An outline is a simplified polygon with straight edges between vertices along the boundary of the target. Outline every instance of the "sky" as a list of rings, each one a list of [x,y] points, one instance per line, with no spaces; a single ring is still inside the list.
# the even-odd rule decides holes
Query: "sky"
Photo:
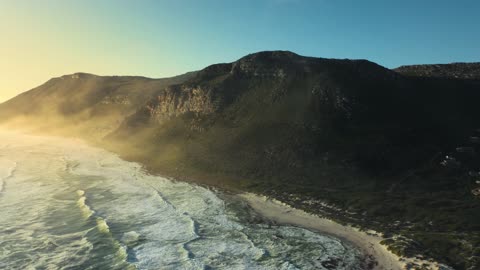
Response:
[[[45,0],[0,0],[0,102],[39,85],[54,77],[77,72],[85,72],[101,75],[138,75],[156,78],[171,76],[202,68],[214,63],[231,62],[249,53],[266,50],[289,50],[303,55],[332,58],[368,59],[390,68],[409,64],[463,62],[480,62],[480,1],[473,0],[253,0]]]

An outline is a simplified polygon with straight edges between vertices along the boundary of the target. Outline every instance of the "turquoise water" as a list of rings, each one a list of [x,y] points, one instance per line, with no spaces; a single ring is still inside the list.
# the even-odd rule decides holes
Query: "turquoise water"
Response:
[[[254,213],[242,202],[212,190],[182,182],[177,182],[145,173],[138,164],[124,161],[112,153],[88,146],[81,141],[25,135],[2,131],[0,135],[0,269],[361,269],[359,251],[337,239],[296,227],[250,222]]]

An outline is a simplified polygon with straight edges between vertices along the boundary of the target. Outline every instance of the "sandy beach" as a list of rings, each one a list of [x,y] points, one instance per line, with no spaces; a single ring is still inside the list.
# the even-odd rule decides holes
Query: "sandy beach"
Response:
[[[379,243],[384,239],[374,232],[370,233],[363,232],[354,227],[341,225],[328,219],[306,213],[305,211],[293,208],[276,200],[250,193],[245,193],[238,195],[243,199],[258,213],[268,219],[279,223],[297,226],[321,232],[333,236],[351,243],[358,248],[368,256],[374,258],[376,262],[374,270],[394,270],[405,269],[406,262],[402,262],[399,257],[387,250],[387,248]]]
[[[280,224],[287,224],[300,227],[330,235],[350,243],[360,249],[368,258],[372,258],[375,262],[373,270],[402,270],[406,269],[411,270],[422,268],[422,269],[439,270],[455,270],[446,265],[430,260],[420,258],[411,258],[399,257],[388,250],[387,247],[379,243],[385,239],[378,233],[374,231],[361,231],[357,228],[340,224],[327,218],[311,214],[299,209],[294,208],[280,201],[268,197],[250,193],[243,193],[238,195],[241,199],[245,200],[252,209],[263,217]]]

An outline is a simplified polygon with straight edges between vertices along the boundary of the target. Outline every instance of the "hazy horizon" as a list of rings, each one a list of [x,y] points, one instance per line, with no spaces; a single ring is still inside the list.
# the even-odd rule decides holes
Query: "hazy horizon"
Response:
[[[169,77],[200,69],[214,63],[231,62],[247,54],[267,50],[289,50],[302,55],[331,58],[367,59],[392,69],[400,65],[480,61],[478,50],[480,38],[473,36],[480,21],[476,13],[480,4],[469,0],[463,1],[462,5],[444,1],[404,1],[400,3],[386,3],[382,1],[371,1],[364,3],[345,1],[270,0],[230,3],[219,1],[150,1],[134,2],[123,1],[81,2],[52,0],[44,1],[0,1],[0,31],[4,38],[0,50],[0,57],[8,60],[0,62],[0,68],[3,78],[0,82],[0,102],[40,85],[50,78],[77,72],[85,72],[100,75],[135,75],[156,78]]]

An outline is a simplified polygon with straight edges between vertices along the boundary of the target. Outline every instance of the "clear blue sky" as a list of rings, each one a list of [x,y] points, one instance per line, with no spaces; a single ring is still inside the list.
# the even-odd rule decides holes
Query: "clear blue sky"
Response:
[[[249,53],[264,50],[290,50],[303,55],[334,58],[361,58],[371,60],[387,67],[395,67],[406,64],[480,61],[480,1],[468,0],[395,0],[236,0],[137,0],[0,0],[0,33],[2,37],[0,48],[0,72],[9,78],[0,79],[0,101],[20,91],[27,90],[55,76],[81,71],[103,75],[116,74],[142,75],[152,77],[164,77],[202,68],[213,63],[233,61]]]

